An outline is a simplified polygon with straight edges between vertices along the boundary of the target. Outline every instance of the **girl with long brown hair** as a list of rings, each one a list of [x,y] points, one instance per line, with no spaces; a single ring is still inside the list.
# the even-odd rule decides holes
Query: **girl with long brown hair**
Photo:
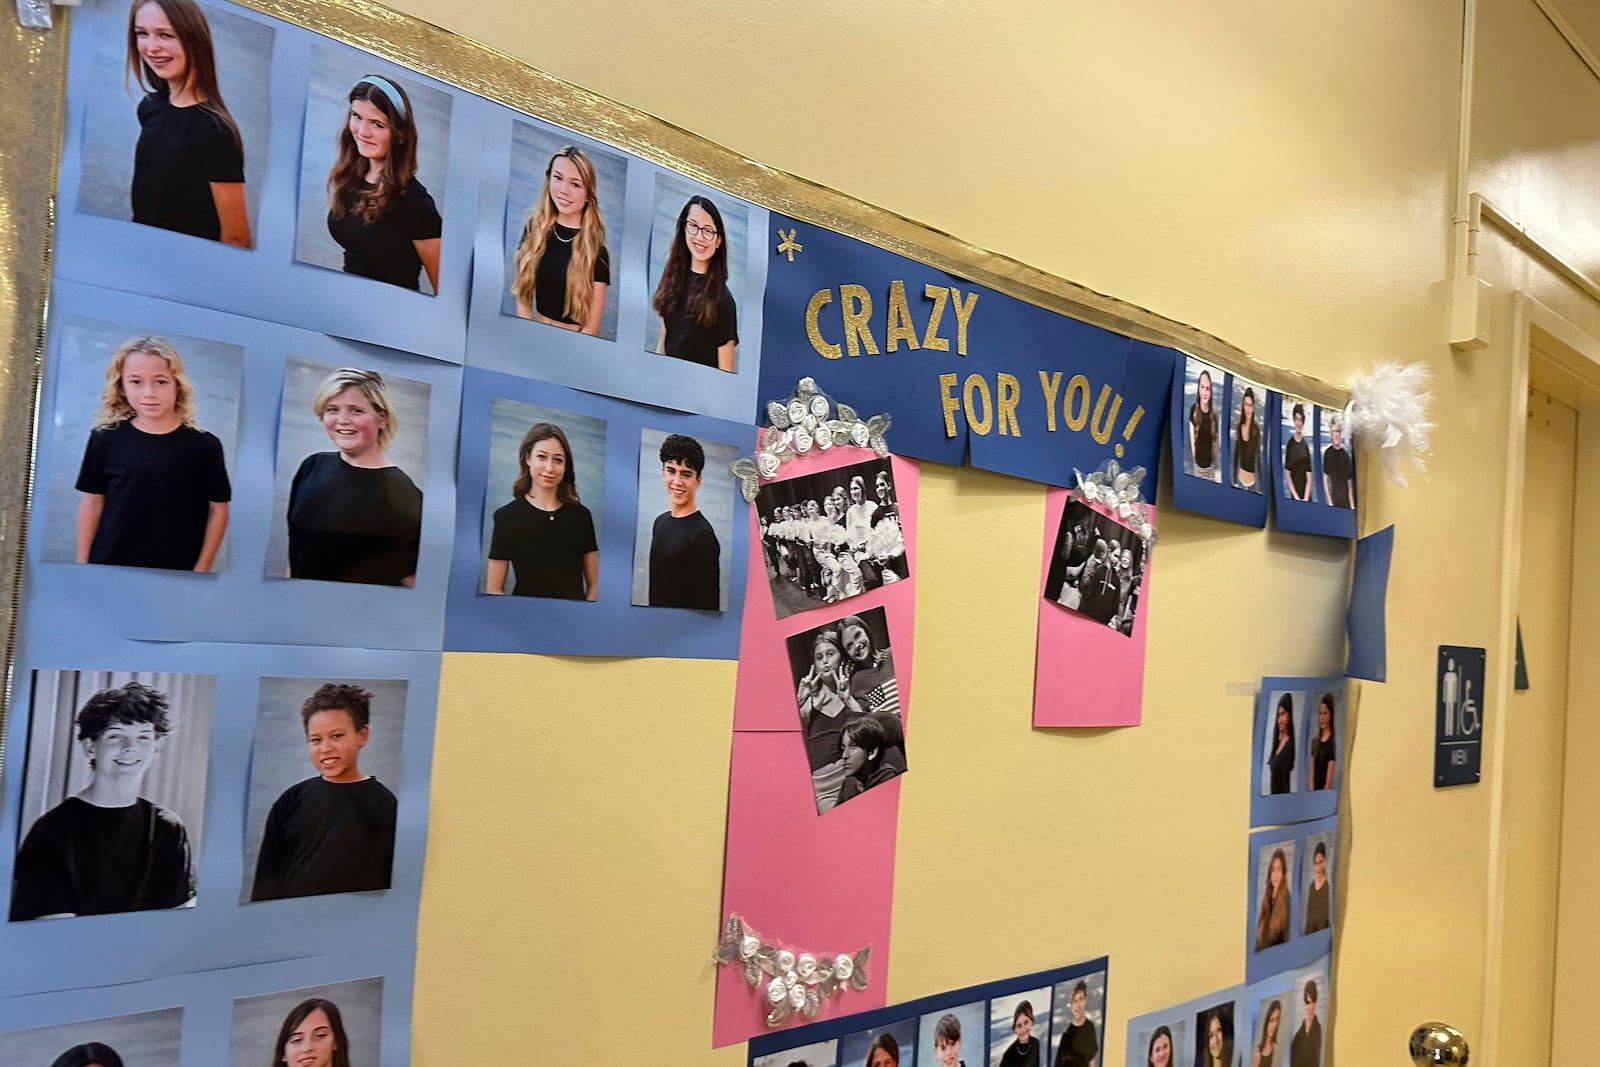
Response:
[[[1272,853],[1259,907],[1256,931],[1255,950],[1260,951],[1266,948],[1286,943],[1289,937],[1290,901],[1286,854],[1282,848],[1277,848]]]
[[[513,288],[519,317],[595,336],[600,332],[611,276],[604,221],[597,196],[595,168],[582,149],[568,145],[557,151],[549,161],[537,203],[529,212],[515,255]]]
[[[246,248],[253,244],[245,197],[244,149],[240,131],[222,97],[218,83],[211,30],[206,17],[194,0],[134,0],[128,14],[126,76],[145,92],[136,109],[140,125],[130,194],[132,221]]]
[[[554,423],[540,422],[528,429],[518,448],[518,471],[512,487],[513,499],[494,513],[487,566],[486,593],[505,595],[508,571],[515,573],[512,595],[595,601],[598,591],[598,548],[592,515],[579,498],[572,448],[564,431]]]
[[[432,291],[437,294],[442,221],[433,199],[417,177],[417,129],[415,113],[408,94],[398,82],[382,76],[366,75],[349,91],[346,117],[337,137],[337,157],[328,177],[330,235],[344,248],[344,271],[412,290],[420,290],[420,274],[425,270]]]
[[[651,305],[662,321],[655,352],[729,372],[736,371],[737,306],[728,288],[728,255],[723,217],[713,202],[704,196],[690,196],[678,216],[672,241]]]

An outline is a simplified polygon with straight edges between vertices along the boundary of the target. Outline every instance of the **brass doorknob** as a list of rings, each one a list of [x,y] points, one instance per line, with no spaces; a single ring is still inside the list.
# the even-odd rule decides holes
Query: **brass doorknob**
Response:
[[[1470,1053],[1469,1046],[1463,1034],[1447,1024],[1436,1022],[1427,1022],[1418,1027],[1411,1036],[1409,1043],[1409,1053],[1417,1067],[1432,1064],[1467,1065]]]

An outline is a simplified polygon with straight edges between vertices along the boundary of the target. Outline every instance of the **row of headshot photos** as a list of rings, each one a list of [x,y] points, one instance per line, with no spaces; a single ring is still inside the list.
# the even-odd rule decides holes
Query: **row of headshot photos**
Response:
[[[46,390],[51,414],[39,442],[45,506],[35,514],[34,560],[88,566],[38,569],[33,602],[47,616],[81,614],[83,605],[116,588],[132,608],[117,624],[136,636],[184,639],[283,640],[437,649],[442,639],[455,510],[455,438],[463,371],[446,363],[199,309],[62,282]],[[622,442],[613,416],[609,444],[636,461],[626,483],[635,493],[606,494],[608,419],[502,400],[489,412],[490,446],[461,459],[489,468],[482,495],[460,502],[475,515],[484,508],[484,551],[471,566],[481,591],[591,600],[601,597],[601,562],[623,553],[633,558],[610,600],[726,613],[735,577],[735,488],[727,473],[746,428],[666,413]],[[603,515],[638,509],[637,535],[609,556],[598,551]],[[326,610],[353,600],[370,607],[360,627]],[[646,408],[608,400],[605,412],[646,419]],[[419,610],[382,611],[389,589]],[[265,613],[232,610],[240,601],[267,607]]]
[[[669,407],[735,416],[753,409],[766,263],[764,210],[639,159],[240,6],[184,0],[151,0],[135,5],[90,0],[75,26],[69,59],[67,140],[60,183],[65,213],[57,269],[66,278],[143,292],[460,362],[468,361]],[[173,266],[159,278],[137,268],[155,255]],[[486,322],[469,350],[469,314]]]
[[[246,964],[282,957],[281,930],[290,922],[314,941],[318,932],[336,933],[343,948],[400,943],[412,936],[426,840],[427,786],[438,667],[436,654],[230,645],[227,672],[215,671],[217,647],[185,645],[143,652],[144,668],[36,669],[26,676],[27,713],[14,716],[7,741],[7,807],[3,830],[14,844],[0,859],[8,922],[0,928],[0,952],[35,961],[23,972],[0,977],[0,997],[44,988],[133,981],[184,971]],[[59,950],[85,937],[115,936],[126,949],[107,961]],[[326,673],[307,675],[283,670],[297,664]]]
[[[410,1015],[396,999],[404,984],[381,976],[282,988],[270,984],[282,968],[250,968],[209,975],[223,988],[198,996],[185,995],[189,990],[168,988],[166,999],[148,994],[162,988],[154,982],[130,997],[118,990],[117,1000],[153,1000],[162,1006],[0,1032],[0,1062],[19,1067],[171,1067],[181,1062],[202,1062],[230,1067],[252,1067],[269,1063],[277,1067],[371,1067],[409,1062],[407,1026],[396,1024]],[[234,995],[239,990],[264,987],[268,991]],[[171,1006],[174,992],[184,999],[180,1006]]]
[[[1322,1067],[1326,1045],[1324,1022],[1332,1006],[1329,961],[1324,957],[1303,968],[1276,973],[1251,984],[1215,992],[1185,1003],[1129,1019],[1124,1064],[1132,1067]]]
[[[1305,678],[1264,677],[1255,707],[1250,786],[1252,826],[1296,822],[1335,814],[1343,777],[1342,740],[1346,734],[1346,679],[1335,677]]]
[[[1090,1067],[1101,1067],[1104,1034],[1106,974],[1103,970],[1054,984],[930,1010],[879,1026],[781,1051],[751,1056],[752,1067]]]
[[[1330,951],[1335,916],[1336,852],[1338,837],[1337,816],[1292,826],[1260,830],[1250,835],[1247,861],[1249,884],[1246,937],[1247,981],[1292,966],[1302,965]]]

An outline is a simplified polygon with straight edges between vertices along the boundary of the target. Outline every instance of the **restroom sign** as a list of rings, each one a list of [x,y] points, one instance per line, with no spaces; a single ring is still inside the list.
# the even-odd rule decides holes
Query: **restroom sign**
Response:
[[[1434,774],[1436,787],[1476,783],[1480,780],[1481,758],[1485,711],[1484,704],[1486,649],[1479,647],[1440,645],[1438,651],[1436,702],[1436,740]]]

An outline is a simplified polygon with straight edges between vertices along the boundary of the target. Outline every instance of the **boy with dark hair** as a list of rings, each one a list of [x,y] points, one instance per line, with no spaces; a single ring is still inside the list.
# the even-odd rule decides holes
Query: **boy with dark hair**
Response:
[[[1305,1018],[1303,1024],[1297,1028],[1291,1042],[1290,1067],[1320,1067],[1322,1047],[1322,1026],[1316,1015],[1318,989],[1314,980],[1308,980],[1304,987],[1304,1006]]]
[[[16,857],[10,915],[12,921],[182,907],[194,903],[195,867],[185,826],[176,814],[140,795],[144,779],[172,728],[166,696],[136,681],[93,694],[76,716],[77,734],[93,773],[87,786],[38,818],[28,832]]]
[[[934,1033],[934,1049],[938,1067],[965,1067],[961,1054],[962,1038],[960,1020],[952,1013],[946,1013],[936,1023]]]
[[[1330,927],[1330,903],[1329,880],[1327,874],[1327,849],[1325,841],[1318,841],[1313,852],[1313,877],[1306,891],[1307,902],[1304,923],[1304,931],[1307,935]]]
[[[250,899],[254,901],[360,891],[384,890],[390,887],[397,809],[396,798],[385,786],[359,769],[359,754],[369,741],[371,693],[358,685],[330,683],[320,686],[302,706],[301,715],[310,761],[320,775],[287,788],[274,803],[267,818]]]
[[[663,483],[669,499],[669,510],[656,517],[653,525],[649,561],[648,605],[720,610],[720,544],[710,523],[698,509],[696,497],[705,464],[705,453],[697,439],[674,433],[666,437],[659,450]]]

